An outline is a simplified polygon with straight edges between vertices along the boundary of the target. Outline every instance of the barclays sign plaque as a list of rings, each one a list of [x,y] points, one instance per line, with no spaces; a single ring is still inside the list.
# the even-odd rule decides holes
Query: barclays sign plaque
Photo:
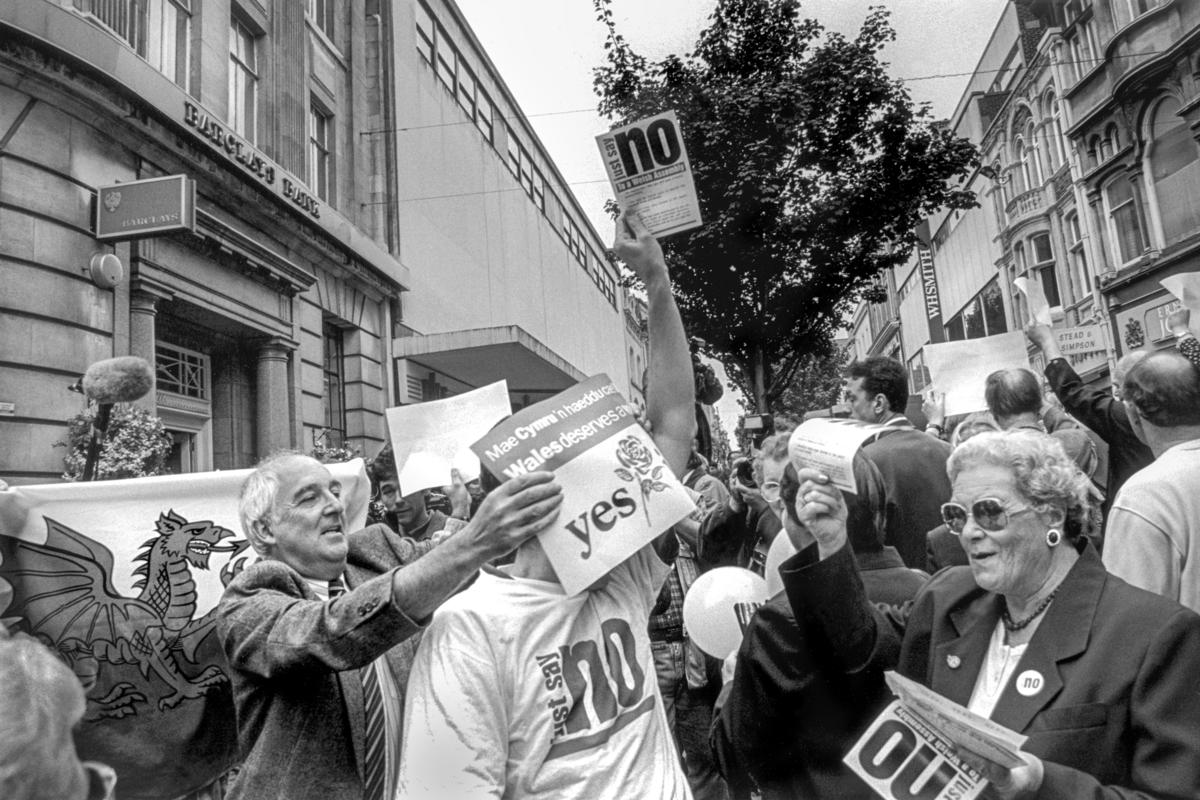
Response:
[[[102,241],[121,241],[185,230],[195,230],[196,195],[195,182],[183,174],[121,183],[97,188],[95,220],[95,238]]]

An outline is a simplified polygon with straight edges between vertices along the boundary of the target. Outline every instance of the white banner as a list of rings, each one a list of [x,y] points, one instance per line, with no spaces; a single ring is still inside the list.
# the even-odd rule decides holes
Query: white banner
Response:
[[[624,208],[636,207],[650,232],[659,237],[698,227],[702,224],[693,176],[678,121],[674,110],[608,131],[596,138],[618,205]]]
[[[471,444],[485,434],[499,421],[512,413],[506,382],[502,381],[468,392],[440,400],[389,408],[385,412],[396,464],[401,492],[407,495],[422,489],[443,487],[451,484],[451,468],[459,469],[465,482],[479,476],[479,461],[471,450]]]
[[[1011,332],[989,337],[943,343],[931,343],[924,346],[925,363],[930,373],[933,391],[945,393],[945,415],[950,416],[987,409],[984,397],[986,377],[997,370],[1011,368],[1030,368],[1024,334],[1020,332]]]

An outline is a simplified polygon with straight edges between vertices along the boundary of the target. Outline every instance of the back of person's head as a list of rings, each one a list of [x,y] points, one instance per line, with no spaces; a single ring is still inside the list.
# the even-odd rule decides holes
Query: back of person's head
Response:
[[[7,800],[84,800],[88,791],[87,775],[76,754],[71,731],[83,716],[86,701],[82,686],[71,670],[42,644],[26,636],[0,639],[0,673],[6,686],[0,693],[0,797]]]
[[[846,368],[846,378],[851,379],[861,379],[863,390],[869,398],[882,394],[888,402],[892,412],[901,414],[905,413],[908,401],[908,374],[903,364],[894,359],[882,356],[872,356],[854,361]]]
[[[685,469],[689,471],[696,469],[702,469],[707,471],[708,467],[708,460],[698,451],[694,449],[691,452]]]
[[[976,434],[991,431],[999,431],[1000,427],[990,411],[981,411],[968,414],[955,426],[950,442],[952,448],[956,448]]]
[[[989,410],[1001,425],[1004,420],[1022,414],[1040,414],[1043,402],[1040,380],[1030,370],[1021,368],[999,370],[990,374],[986,379],[985,392],[985,400]]]
[[[1145,421],[1162,428],[1200,425],[1200,377],[1192,363],[1178,353],[1160,352],[1146,356],[1127,373],[1122,388],[1122,398],[1133,405]]]
[[[386,480],[396,481],[398,473],[395,462],[392,445],[388,442],[371,461],[368,467],[370,482],[377,487]]]
[[[875,464],[860,451],[855,454],[852,465],[858,491],[855,495],[843,491],[843,497],[847,505],[847,537],[852,550],[857,553],[879,552],[883,549],[888,499],[884,479]]]
[[[1123,384],[1125,378],[1134,367],[1150,354],[1148,350],[1138,349],[1129,352],[1119,358],[1116,363],[1112,378],[1113,385],[1119,389]]]

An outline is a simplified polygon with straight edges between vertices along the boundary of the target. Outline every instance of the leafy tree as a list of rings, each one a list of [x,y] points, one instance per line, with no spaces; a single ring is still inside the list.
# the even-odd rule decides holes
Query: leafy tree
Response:
[[[916,240],[914,230],[919,220],[943,207],[970,208],[976,200],[960,181],[978,163],[975,148],[932,120],[927,106],[914,104],[901,83],[888,77],[878,55],[894,37],[885,9],[871,10],[855,39],[826,31],[817,21],[800,19],[798,0],[719,0],[692,53],[652,62],[635,53],[617,30],[609,0],[593,0],[600,21],[607,27],[606,62],[593,73],[601,113],[620,124],[672,109],[678,114],[695,175],[705,226],[664,241],[680,307],[690,333],[705,340],[701,351],[723,363],[732,381],[765,413],[780,398],[806,357],[827,352],[832,332],[881,271],[904,262]]]
[[[172,443],[160,418],[138,406],[122,403],[114,406],[96,466],[95,480],[103,480],[142,477],[164,474]],[[69,419],[67,440],[55,442],[54,447],[63,446],[68,449],[64,461],[63,480],[78,481],[82,478],[96,412],[94,408]]]
[[[774,406],[776,419],[785,418],[793,424],[799,424],[808,412],[829,408],[839,402],[843,383],[842,373],[847,363],[847,352],[839,348],[832,348],[826,353],[808,354],[801,359],[791,379]]]

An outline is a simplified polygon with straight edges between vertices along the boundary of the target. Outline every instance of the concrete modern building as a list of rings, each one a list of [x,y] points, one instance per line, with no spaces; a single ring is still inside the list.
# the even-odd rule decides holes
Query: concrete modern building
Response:
[[[949,124],[980,147],[983,166],[968,182],[980,201],[976,209],[939,215],[927,220],[928,248],[918,248],[906,266],[895,271],[895,314],[884,303],[855,314],[855,352],[886,352],[890,346],[889,320],[899,326],[900,352],[909,365],[915,392],[927,384],[922,351],[927,342],[974,338],[1018,329],[1028,320],[1028,308],[1013,279],[1023,276],[1041,284],[1058,327],[1097,327],[1105,349],[1070,357],[1085,380],[1107,382],[1112,360],[1132,348],[1169,346],[1171,338],[1163,323],[1176,304],[1157,283],[1167,275],[1200,270],[1200,33],[1200,4],[1178,0],[1015,0],[1006,7]]]
[[[163,418],[175,443],[171,467],[177,471],[243,467],[276,448],[347,444],[371,456],[385,440],[384,408],[439,397],[505,378],[517,406],[543,398],[584,376],[604,371],[637,396],[641,380],[632,370],[645,346],[629,336],[616,269],[493,66],[453,4],[253,0],[0,0],[0,475],[11,482],[53,481],[61,473],[66,420],[81,410],[80,398],[65,389],[94,361],[123,354],[141,355],[157,367],[157,390],[142,402]],[[132,208],[140,189],[118,187],[101,197],[97,189],[175,174],[195,186],[194,224],[175,231],[100,239],[95,226],[97,209]]]

